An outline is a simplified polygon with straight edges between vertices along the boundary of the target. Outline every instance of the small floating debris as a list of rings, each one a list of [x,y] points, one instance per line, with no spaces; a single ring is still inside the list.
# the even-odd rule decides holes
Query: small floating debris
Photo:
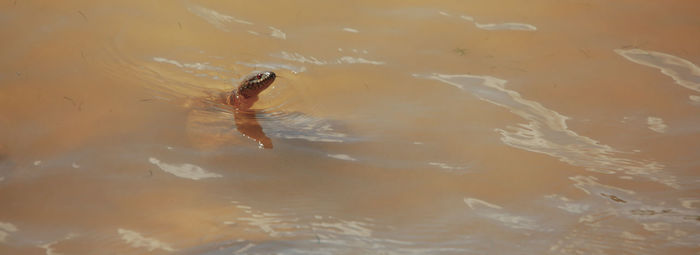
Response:
[[[79,11],[81,10],[77,11],[79,15],[81,15],[84,20],[87,21],[88,21],[88,19],[86,15],[81,11]]]

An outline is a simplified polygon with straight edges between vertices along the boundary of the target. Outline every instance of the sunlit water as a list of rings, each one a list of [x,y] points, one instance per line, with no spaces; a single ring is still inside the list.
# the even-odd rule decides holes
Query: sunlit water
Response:
[[[450,1],[430,4],[426,1],[111,1],[13,1],[0,2],[0,254],[663,254],[697,254],[700,250],[700,97],[700,4],[690,1]],[[219,94],[232,90],[241,77],[255,70],[273,70],[279,76],[245,117],[219,101]]]

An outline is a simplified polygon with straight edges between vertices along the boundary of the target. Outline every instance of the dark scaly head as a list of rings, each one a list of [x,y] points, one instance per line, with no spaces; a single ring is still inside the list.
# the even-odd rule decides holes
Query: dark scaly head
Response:
[[[254,73],[245,77],[241,82],[237,90],[238,95],[248,98],[254,97],[270,86],[276,78],[276,73],[269,71]]]

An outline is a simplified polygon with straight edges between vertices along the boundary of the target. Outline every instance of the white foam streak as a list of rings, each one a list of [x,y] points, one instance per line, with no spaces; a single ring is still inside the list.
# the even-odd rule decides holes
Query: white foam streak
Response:
[[[439,167],[439,168],[447,170],[461,170],[466,168],[464,167],[452,166],[446,163],[438,162],[428,162],[428,165]]]
[[[696,104],[700,104],[700,96],[694,95],[690,95],[689,98],[692,102]]]
[[[247,66],[257,68],[276,70],[280,69],[284,69],[289,70],[295,73],[298,73],[306,71],[306,67],[300,67],[292,65],[275,63],[250,63],[238,61],[237,64],[241,64]]]
[[[343,27],[343,31],[354,33],[359,33],[359,30],[351,28],[346,28],[348,27],[344,28]]]
[[[7,238],[12,232],[16,232],[18,229],[16,226],[11,223],[4,222],[0,222],[0,243],[5,243]]]
[[[52,246],[59,242],[58,241],[54,241],[41,245],[36,246],[43,249],[44,249],[46,255],[62,255],[62,253],[55,252]]]
[[[348,235],[356,237],[372,237],[372,230],[365,226],[368,225],[363,222],[351,221],[339,220],[341,221],[330,223],[332,222],[326,222],[310,223],[315,229],[322,228],[326,230],[337,234]]]
[[[535,220],[525,217],[511,214],[503,212],[503,207],[478,199],[474,198],[464,198],[464,202],[479,215],[486,218],[499,222],[511,228],[517,229],[538,230],[545,230],[540,228]]]
[[[284,51],[283,50],[280,54],[281,58],[286,60],[293,61],[301,63],[308,63],[316,65],[324,65],[328,63],[326,61],[322,61],[312,56],[306,57],[298,53],[291,53]]]
[[[209,65],[209,63],[181,63],[175,60],[172,60],[160,57],[152,57],[153,61],[160,63],[164,63],[174,65],[181,68],[188,68],[198,70],[208,70],[223,71],[224,69],[222,68]]]
[[[591,176],[582,176],[578,175],[578,176],[569,177],[569,179],[575,182],[574,187],[578,188],[588,194],[593,194],[602,193],[599,191],[604,191],[608,193],[621,192],[626,194],[631,195],[635,194],[635,192],[631,190],[624,189],[612,186],[602,184],[598,182],[598,178]]]
[[[327,154],[327,156],[333,158],[341,160],[351,161],[355,161],[358,160],[348,155],[344,154]]]
[[[534,25],[523,23],[512,22],[502,23],[480,23],[476,22],[475,18],[471,16],[465,15],[461,15],[460,18],[467,21],[472,22],[478,29],[487,30],[504,30],[527,31],[535,31],[538,29]],[[440,15],[441,14],[445,15],[441,11]]]
[[[282,32],[281,30],[271,26],[268,27],[271,31],[270,35],[273,37],[275,37],[281,39],[286,39],[286,33]]]
[[[59,253],[54,250],[53,246],[61,241],[69,240],[72,239],[78,235],[76,235],[71,233],[64,237],[63,239],[54,241],[40,245],[37,245],[37,247],[44,249],[46,255],[63,255],[63,253]]]
[[[586,204],[576,203],[573,202],[568,198],[564,196],[556,194],[552,194],[554,195],[548,195],[544,197],[551,200],[553,200],[553,202],[557,203],[556,207],[562,210],[566,211],[570,213],[581,214],[589,210],[590,209],[590,205]]]
[[[510,30],[531,31],[535,31],[538,29],[534,26],[529,24],[519,23],[513,23],[487,24],[483,24],[474,22],[475,26],[480,29],[485,30]]]
[[[301,63],[307,63],[317,65],[325,65],[329,64],[329,61],[319,59],[315,57],[311,56],[304,56],[298,53],[291,53],[283,51],[279,54],[272,55],[286,60],[293,61]],[[340,64],[346,63],[347,64],[361,64],[382,65],[386,64],[384,61],[370,60],[360,57],[342,56],[334,62]],[[361,51],[354,49],[354,52],[358,53]],[[368,52],[363,51],[364,55]],[[340,48],[339,51],[343,51]]]
[[[296,135],[286,134],[282,134],[277,136],[287,139],[298,139],[305,140],[313,142],[331,142],[340,143],[344,141],[340,139],[335,139],[323,137],[319,137],[308,135]]]
[[[505,129],[496,129],[501,135],[501,140],[508,145],[530,151],[550,155],[572,165],[579,166],[591,171],[609,174],[621,173],[642,176],[675,188],[679,188],[676,178],[663,172],[663,165],[654,161],[638,161],[617,156],[622,152],[588,137],[580,135],[569,129],[566,123],[568,117],[545,107],[540,103],[522,98],[518,92],[505,88],[506,80],[488,76],[464,75],[450,75],[438,74],[422,75],[414,74],[415,77],[437,80],[456,87],[468,92],[482,100],[506,108],[529,122],[515,126],[510,126]]]
[[[191,164],[183,164],[177,165],[164,163],[154,157],[149,158],[149,162],[157,166],[162,170],[166,172],[174,175],[178,177],[183,178],[194,180],[198,180],[208,178],[219,178],[223,176],[216,173],[209,172],[202,168],[198,166]]]
[[[152,238],[148,238],[143,236],[142,234],[135,231],[120,228],[117,231],[121,238],[123,240],[132,247],[137,248],[145,248],[149,251],[153,251],[158,249],[166,251],[177,251],[168,244]]]
[[[487,202],[479,199],[473,198],[464,198],[464,201],[470,208],[475,209],[481,206],[485,206],[489,208],[498,209],[502,209],[502,207],[501,206],[490,203]]]
[[[474,20],[475,19],[471,16],[465,15],[461,15],[460,18],[468,21],[473,22]]]
[[[697,92],[700,92],[700,67],[689,61],[679,57],[664,53],[639,49],[616,49],[615,52],[632,62],[643,65],[659,69],[662,73],[670,77],[679,85]]]
[[[651,116],[647,118],[647,123],[650,129],[653,131],[660,133],[665,133],[668,126],[663,122],[663,119],[656,117],[651,117]]]
[[[359,57],[343,56],[338,60],[341,62],[352,64],[364,64],[381,65],[385,64],[385,62],[379,61],[369,60]]]

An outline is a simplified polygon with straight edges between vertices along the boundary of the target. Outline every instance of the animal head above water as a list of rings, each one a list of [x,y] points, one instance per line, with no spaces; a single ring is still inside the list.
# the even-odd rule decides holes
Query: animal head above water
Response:
[[[249,98],[257,96],[261,92],[271,85],[276,77],[276,73],[269,71],[261,72],[254,73],[245,77],[241,82],[238,88],[238,94],[245,98]]]

